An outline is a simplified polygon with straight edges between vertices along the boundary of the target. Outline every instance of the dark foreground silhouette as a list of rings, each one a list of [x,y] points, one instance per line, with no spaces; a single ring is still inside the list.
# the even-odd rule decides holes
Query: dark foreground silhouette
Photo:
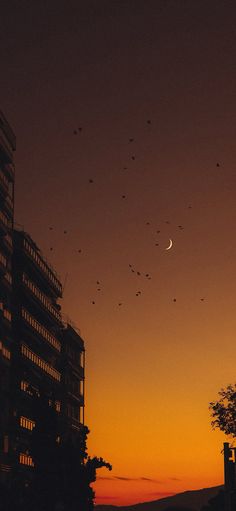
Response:
[[[68,429],[58,417],[52,395],[51,406],[48,405],[48,397],[42,391],[38,394],[33,394],[34,390],[29,387],[32,393],[33,400],[32,417],[36,424],[32,432],[31,441],[28,447],[34,463],[34,467],[29,478],[19,465],[13,467],[12,481],[9,489],[0,486],[0,511],[92,511],[94,507],[94,499],[95,495],[91,485],[96,479],[96,469],[105,467],[111,470],[112,466],[101,458],[90,458],[87,453],[87,436],[89,432],[88,428],[82,425],[75,435],[68,434]]]
[[[208,505],[209,501],[219,493],[222,488],[220,485],[216,487],[206,488],[198,490],[184,492],[172,496],[149,502],[145,502],[138,504],[118,507],[118,506],[101,505],[95,506],[95,511],[202,511],[202,507]],[[213,508],[206,508],[206,511],[213,511]],[[222,506],[219,511],[223,511]],[[215,510],[218,511],[218,508]]]

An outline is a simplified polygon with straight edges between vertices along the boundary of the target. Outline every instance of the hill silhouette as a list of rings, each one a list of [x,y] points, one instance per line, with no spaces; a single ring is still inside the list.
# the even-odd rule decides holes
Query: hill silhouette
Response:
[[[95,511],[167,511],[176,508],[176,511],[200,511],[202,506],[207,504],[210,498],[214,497],[223,487],[221,486],[215,486],[217,487],[205,488],[198,490],[188,491],[181,493],[176,494],[170,497],[166,497],[158,500],[140,503],[132,505],[126,506],[98,505],[95,507]]]

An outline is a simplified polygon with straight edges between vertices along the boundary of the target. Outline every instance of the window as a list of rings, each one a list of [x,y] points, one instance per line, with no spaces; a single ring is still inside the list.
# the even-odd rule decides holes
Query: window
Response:
[[[35,422],[23,416],[21,416],[20,419],[20,425],[21,427],[29,430],[32,431],[35,426]]]
[[[3,344],[1,340],[0,342],[0,352],[2,353],[2,357],[3,356],[9,360],[11,359],[11,353]]]
[[[20,453],[19,458],[20,465],[21,464],[26,465],[32,467],[34,467],[34,463],[32,457],[24,453]]]

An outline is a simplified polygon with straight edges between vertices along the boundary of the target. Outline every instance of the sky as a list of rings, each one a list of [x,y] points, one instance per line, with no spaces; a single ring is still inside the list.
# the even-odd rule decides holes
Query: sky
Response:
[[[235,2],[230,0],[69,0],[57,1],[3,0],[1,5],[0,59],[1,65],[1,108],[17,136],[15,206],[15,220],[28,231],[61,276],[64,288],[63,309],[79,327],[86,346],[86,366],[85,419],[90,431],[88,446],[90,455],[101,456],[113,465],[112,473],[102,468],[95,484],[96,502],[120,505],[152,500],[183,491],[223,484],[222,444],[226,439],[223,434],[211,429],[208,402],[217,399],[219,389],[235,381],[236,331],[235,291],[236,241],[235,237],[236,149],[235,143],[236,105],[235,85],[236,77],[235,57],[236,51]]]

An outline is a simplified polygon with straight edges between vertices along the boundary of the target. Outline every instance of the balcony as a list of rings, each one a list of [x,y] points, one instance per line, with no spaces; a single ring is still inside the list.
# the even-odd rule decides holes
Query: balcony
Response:
[[[7,308],[5,306],[1,301],[0,303],[0,315],[2,315],[2,322],[5,326],[10,327],[11,327],[12,317],[11,311]]]
[[[16,137],[3,113],[0,110],[0,149],[3,154],[4,155],[7,162],[12,161],[13,153],[15,151],[16,147]]]
[[[60,382],[61,378],[61,374],[52,366],[47,362],[31,350],[25,344],[21,344],[21,354],[26,358],[33,364],[43,371],[52,378],[58,382]]]
[[[12,237],[9,233],[7,233],[2,240],[4,245],[4,247],[10,255],[11,253],[12,255],[13,250],[13,246]]]
[[[11,223],[7,216],[0,210],[0,230],[3,234],[7,234],[7,233],[11,226]]]
[[[62,326],[61,319],[61,315],[58,309],[53,305],[48,297],[36,286],[34,282],[31,281],[25,273],[22,276],[22,280],[23,284],[29,291],[32,296],[33,299],[40,305],[40,309],[43,308],[49,317],[51,319],[56,320],[59,325]]]
[[[1,253],[3,252],[0,252],[0,274],[5,275],[5,274],[7,271],[7,261],[6,257]]]
[[[4,207],[8,214],[11,216],[13,215],[13,210],[14,206],[13,205],[13,201],[10,195],[7,195],[7,196],[4,203]]]
[[[12,276],[10,272],[8,271],[7,270],[1,282],[3,283],[9,292],[12,290]]]
[[[53,334],[52,334],[31,315],[26,309],[22,308],[21,313],[21,315],[24,321],[27,325],[33,332],[38,334],[41,338],[53,347],[56,351],[60,352],[61,350],[61,344]]]
[[[30,244],[26,238],[24,238],[24,249],[27,255],[32,261],[35,265],[40,274],[44,276],[50,286],[58,297],[62,297],[62,285],[55,273],[50,267],[44,260],[38,251]]]
[[[11,181],[14,181],[15,171],[14,165],[11,163],[7,163],[6,165],[5,163],[4,170],[8,176]]]
[[[8,191],[9,185],[8,180],[5,175],[3,171],[0,168],[0,192],[2,196],[3,197],[5,198],[8,193]]]

